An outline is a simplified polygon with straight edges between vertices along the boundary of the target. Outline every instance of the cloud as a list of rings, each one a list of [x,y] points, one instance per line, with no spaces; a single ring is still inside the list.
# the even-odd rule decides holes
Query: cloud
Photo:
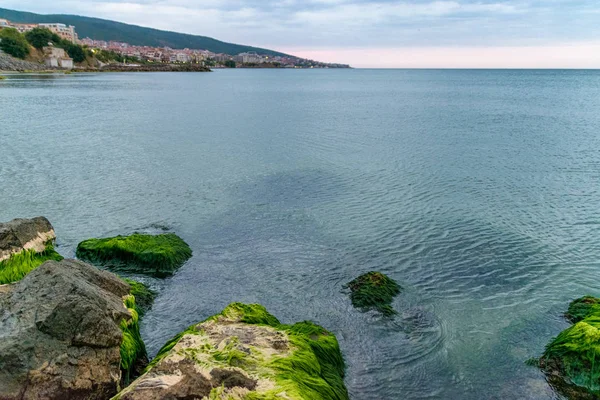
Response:
[[[585,43],[600,37],[600,26],[597,22],[600,11],[600,4],[595,0],[387,0],[111,0],[57,0],[50,2],[35,0],[4,0],[3,7],[43,13],[70,13],[93,16],[162,29],[210,36],[227,41],[280,49],[310,49],[314,51],[359,51],[363,49],[523,47],[532,46],[552,46],[558,43]]]

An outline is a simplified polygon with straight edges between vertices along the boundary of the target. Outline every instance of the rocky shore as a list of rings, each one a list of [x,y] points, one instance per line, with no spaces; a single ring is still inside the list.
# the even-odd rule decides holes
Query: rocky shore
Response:
[[[31,71],[41,71],[48,70],[47,66],[37,63],[30,62],[14,58],[0,51],[0,71],[20,72]]]
[[[192,255],[189,246],[174,234],[129,236],[82,241],[78,251],[97,267],[78,260],[42,259],[55,240],[54,229],[47,219],[40,217],[29,220],[17,219],[0,225],[0,276],[8,267],[26,271],[0,287],[0,400],[64,399],[85,400],[130,399],[231,399],[345,400],[349,398],[344,383],[344,361],[335,335],[310,321],[289,325],[282,324],[261,305],[233,303],[222,312],[190,327],[168,342],[149,364],[139,329],[139,321],[152,304],[155,294],[139,282],[121,278],[107,270],[120,269],[160,277],[170,275]],[[21,265],[24,258],[42,262]]]
[[[171,64],[153,63],[155,64],[134,65],[112,64],[105,65],[101,67],[75,67],[71,72],[211,72],[210,68],[197,64]],[[44,64],[20,60],[0,51],[0,71],[9,72],[59,72],[68,70],[56,68],[50,68]]]

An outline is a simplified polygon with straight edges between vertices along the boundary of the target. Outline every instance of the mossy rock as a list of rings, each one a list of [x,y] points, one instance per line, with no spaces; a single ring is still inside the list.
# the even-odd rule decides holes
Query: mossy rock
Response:
[[[565,317],[572,323],[576,323],[580,321],[593,314],[600,315],[600,299],[590,296],[585,296],[570,303],[567,313],[565,313]]]
[[[149,275],[156,277],[163,277],[170,276],[192,256],[192,252],[189,246],[180,238],[176,235],[171,233],[156,235],[141,234],[137,233],[129,236],[119,236],[110,238],[85,240],[78,245],[76,253],[78,258],[107,268],[116,271],[122,271]]]
[[[32,271],[47,261],[60,261],[64,258],[55,251],[52,244],[47,244],[44,251],[38,253],[34,250],[24,250],[18,253],[13,254],[7,259],[0,262],[0,284],[7,284],[19,281]]]
[[[376,272],[372,271],[362,275],[345,285],[351,291],[350,296],[353,306],[365,311],[370,310],[376,310],[387,316],[396,314],[396,312],[391,306],[394,297],[400,293],[402,289],[399,284],[381,272]]]
[[[303,322],[292,325],[282,324],[262,306],[233,303],[222,312],[188,328],[166,344],[150,364],[144,374],[114,398],[125,400],[173,398],[196,398],[242,400],[274,400],[278,399],[299,400],[348,400],[348,394],[343,382],[345,367],[338,343],[334,335],[323,328],[310,322]]]
[[[587,296],[572,302],[566,315],[575,324],[562,332],[548,344],[544,353],[539,362],[539,366],[546,374],[549,382],[555,390],[570,399],[600,399],[600,310],[598,306],[600,299]]]

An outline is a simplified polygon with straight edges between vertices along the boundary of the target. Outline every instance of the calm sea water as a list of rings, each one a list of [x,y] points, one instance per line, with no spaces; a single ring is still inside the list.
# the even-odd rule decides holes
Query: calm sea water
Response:
[[[194,257],[171,279],[150,282],[160,293],[152,311],[143,319],[143,335],[152,355],[175,333],[223,309],[231,301],[260,302],[286,324],[310,318],[338,336],[348,366],[346,383],[353,399],[550,399],[555,397],[538,371],[523,362],[541,354],[547,341],[567,326],[561,315],[571,298],[600,292],[600,71],[477,71],[341,70],[337,71],[231,70],[204,74],[149,74],[13,75],[0,83],[0,220],[45,215],[55,224],[61,254],[72,257],[78,241],[91,237],[167,229],[180,234],[194,249]],[[353,309],[341,286],[369,269],[384,271],[406,288],[393,304],[400,314],[392,321]]]

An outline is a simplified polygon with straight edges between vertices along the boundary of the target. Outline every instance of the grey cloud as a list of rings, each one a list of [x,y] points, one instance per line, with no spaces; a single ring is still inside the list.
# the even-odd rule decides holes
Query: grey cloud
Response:
[[[544,44],[560,41],[590,41],[600,37],[600,26],[597,22],[600,15],[600,5],[594,0],[503,1],[485,0],[414,0],[410,1],[384,0],[371,1],[367,0],[203,0],[58,0],[50,2],[35,0],[3,1],[4,7],[44,13],[76,13],[177,31],[213,36],[223,40],[281,48],[359,47],[414,46],[485,46]]]

